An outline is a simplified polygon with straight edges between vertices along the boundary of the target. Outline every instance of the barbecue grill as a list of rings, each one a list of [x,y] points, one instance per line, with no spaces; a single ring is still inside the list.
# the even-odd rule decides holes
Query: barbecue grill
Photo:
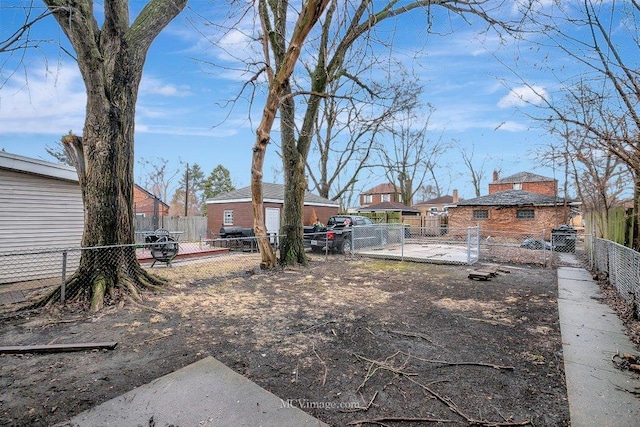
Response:
[[[170,234],[166,229],[157,229],[154,234],[146,237],[144,241],[151,242],[150,249],[151,254],[154,259],[154,261],[151,266],[152,268],[157,261],[163,262],[169,266],[171,261],[177,254],[179,250],[179,244]]]

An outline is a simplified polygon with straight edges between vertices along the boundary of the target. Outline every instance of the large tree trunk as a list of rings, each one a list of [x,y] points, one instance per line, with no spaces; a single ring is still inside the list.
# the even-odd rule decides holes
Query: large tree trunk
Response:
[[[281,241],[280,252],[280,264],[285,265],[307,264],[307,260],[303,240],[303,220],[304,198],[307,186],[305,174],[305,160],[296,148],[294,127],[295,113],[295,105],[292,96],[286,96],[280,108],[281,120],[282,145],[285,185],[284,203],[283,228],[284,236]],[[289,85],[284,91],[288,94],[292,93]]]
[[[54,0],[44,0],[69,39],[77,55],[77,59],[87,92],[86,115],[82,139],[70,136],[63,141],[75,160],[84,201],[85,222],[82,246],[96,249],[83,250],[79,266],[67,285],[70,298],[83,297],[90,301],[92,310],[98,310],[103,306],[105,295],[115,296],[118,288],[137,300],[139,288],[155,288],[163,283],[140,267],[135,255],[133,219],[133,183],[135,106],[144,63],[149,46],[162,29],[186,6],[187,0],[150,0],[130,26],[127,0],[104,0],[104,25],[99,29],[93,14],[93,2],[89,0],[77,0],[71,3]]]
[[[261,267],[266,268],[273,268],[276,264],[276,257],[266,237],[266,232],[264,220],[264,208],[262,194],[262,181],[264,158],[270,138],[270,134],[277,112],[281,105],[283,96],[289,97],[291,91],[289,80],[301,51],[302,46],[307,36],[326,8],[330,0],[305,0],[291,37],[289,44],[285,52],[282,26],[286,23],[286,1],[277,5],[282,9],[274,10],[279,21],[276,25],[278,32],[271,31],[269,21],[267,6],[264,0],[259,3],[261,19],[265,36],[265,43],[269,42],[274,52],[276,62],[276,73],[269,76],[269,92],[263,112],[262,119],[257,129],[257,137],[254,145],[251,172],[251,183],[253,200],[254,228],[262,258]],[[292,126],[293,116],[282,119],[288,121],[287,126]],[[269,64],[268,49],[265,49],[266,60]],[[288,208],[287,199],[285,195],[285,215]],[[285,228],[296,227],[295,224],[285,225]],[[301,218],[296,220],[297,224],[301,222]],[[300,226],[300,237],[302,234],[302,227]]]

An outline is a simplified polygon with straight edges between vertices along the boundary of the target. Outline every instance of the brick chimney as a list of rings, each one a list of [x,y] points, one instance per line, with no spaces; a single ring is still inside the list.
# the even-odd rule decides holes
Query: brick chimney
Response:
[[[497,170],[494,170],[493,173],[493,182],[494,182],[498,181],[499,177],[499,174]]]
[[[453,203],[457,203],[459,201],[458,198],[458,191],[459,190],[455,189],[453,191]]]

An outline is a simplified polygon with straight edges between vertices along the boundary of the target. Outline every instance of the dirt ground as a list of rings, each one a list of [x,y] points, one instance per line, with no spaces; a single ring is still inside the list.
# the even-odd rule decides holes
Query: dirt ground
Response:
[[[0,425],[42,426],[55,424],[161,376],[210,355],[270,391],[333,426],[360,425],[414,426],[426,425],[497,425],[568,426],[569,422],[557,304],[556,274],[554,269],[526,266],[501,266],[509,270],[486,282],[467,279],[469,267],[372,260],[351,260],[339,256],[313,259],[309,267],[247,274],[222,280],[209,279],[175,285],[167,293],[146,296],[146,308],[129,304],[109,307],[92,316],[77,306],[5,317],[0,335],[1,345],[15,345],[117,341],[117,349],[71,353],[0,355]]]

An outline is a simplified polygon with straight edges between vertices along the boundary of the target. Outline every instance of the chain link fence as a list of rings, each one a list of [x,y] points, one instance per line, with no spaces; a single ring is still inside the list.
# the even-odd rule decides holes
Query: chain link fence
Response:
[[[141,276],[138,266],[142,267],[142,276],[146,272],[165,280],[178,287],[196,284],[200,281],[221,281],[236,276],[254,272],[260,267],[261,257],[258,251],[257,238],[215,239],[193,243],[170,240],[140,244],[79,248],[41,248],[25,251],[0,253],[0,304],[15,303],[33,304],[53,292],[55,299],[63,301],[100,276],[106,278]],[[91,265],[91,269],[78,269],[85,262]]]
[[[640,253],[630,248],[624,246],[612,241],[598,238],[588,235],[585,239],[585,244],[589,259],[591,270],[599,274],[604,275],[610,284],[616,288],[619,294],[629,305],[636,316],[640,317]]]
[[[0,304],[31,301],[42,297],[55,288],[60,288],[54,298],[63,300],[100,274],[107,278],[119,274],[131,277],[140,264],[145,271],[162,278],[177,287],[226,279],[258,270],[261,262],[256,237],[243,237],[208,239],[195,242],[180,242],[178,237],[168,234],[155,241],[128,245],[87,248],[43,248],[19,252],[0,253]],[[551,241],[545,240],[545,231],[525,233],[491,231],[480,228],[424,227],[410,226],[397,223],[366,226],[354,226],[341,232],[329,231],[305,233],[304,241],[308,251],[328,258],[342,253],[351,256],[463,265],[472,265],[478,262],[549,265],[562,265],[565,255],[573,259],[579,240],[574,233],[551,233]],[[607,272],[612,279],[636,283],[636,288],[620,290],[624,297],[634,298],[637,293],[637,257],[622,261],[616,261],[615,268],[598,266],[599,270]],[[605,262],[607,266],[614,262],[610,250],[604,250],[593,250],[592,261]],[[78,277],[78,266],[85,261],[94,267],[83,277]],[[280,236],[271,235],[264,238],[277,250]],[[631,273],[620,272],[618,265],[636,265]],[[629,249],[619,246],[621,251]]]
[[[445,226],[441,227],[425,227],[411,226],[395,223],[397,224],[378,224],[371,226],[353,226],[351,235],[353,254],[359,256],[422,262],[453,264],[473,264],[479,260],[479,227],[450,228]]]

